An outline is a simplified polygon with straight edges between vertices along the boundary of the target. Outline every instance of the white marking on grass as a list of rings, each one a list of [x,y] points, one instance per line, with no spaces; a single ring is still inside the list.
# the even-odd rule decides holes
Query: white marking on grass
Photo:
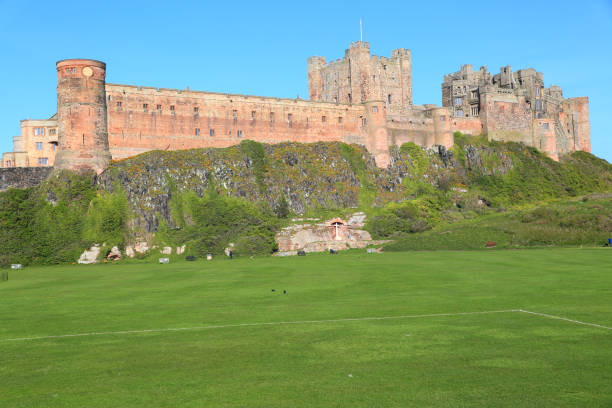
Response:
[[[173,328],[151,329],[96,332],[68,334],[14,338],[0,340],[0,342],[19,341],[49,339],[77,337],[129,334],[135,334],[178,331],[186,331],[245,327],[283,325],[300,324],[335,323],[339,322],[366,321],[418,318],[437,317],[446,317],[472,315],[500,313],[518,312],[522,310],[514,309],[507,310],[478,311],[470,312],[443,313],[433,314],[409,315],[374,317],[348,318],[333,319],[315,320],[286,321],[250,323],[244,323],[221,325],[198,326],[192,327]]]
[[[584,322],[577,320],[567,318],[548,314],[519,309],[518,312],[520,312],[538,316],[552,319],[565,321],[577,324],[594,327],[600,328],[608,330],[612,330],[612,327],[609,327],[593,323]]]

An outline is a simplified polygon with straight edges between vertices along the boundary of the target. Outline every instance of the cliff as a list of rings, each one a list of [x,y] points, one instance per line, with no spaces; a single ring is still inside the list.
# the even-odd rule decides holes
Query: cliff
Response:
[[[454,149],[426,150],[410,142],[391,150],[389,168],[377,168],[370,154],[362,147],[340,143],[286,143],[269,145],[246,141],[234,147],[150,152],[116,162],[100,175],[57,172],[37,186],[23,190],[12,189],[0,194],[0,264],[74,262],[82,250],[95,243],[123,249],[145,241],[150,246],[186,246],[186,254],[221,253],[229,242],[235,242],[237,253],[270,253],[275,249],[274,234],[290,222],[287,217],[291,213],[317,217],[340,216],[362,210],[369,216],[366,227],[375,239],[383,239],[400,234],[416,234],[449,223],[553,200],[569,198],[591,193],[612,191],[612,165],[588,153],[578,152],[562,157],[560,162],[555,162],[533,148],[514,143],[489,142],[485,139],[456,134]],[[27,170],[24,175],[39,173]]]

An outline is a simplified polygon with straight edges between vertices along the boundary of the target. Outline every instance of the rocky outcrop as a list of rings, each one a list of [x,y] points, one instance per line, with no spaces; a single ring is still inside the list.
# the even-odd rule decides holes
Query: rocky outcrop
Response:
[[[283,196],[292,212],[302,214],[309,208],[350,208],[360,206],[360,196],[370,196],[373,200],[368,205],[383,205],[390,201],[399,201],[408,198],[406,181],[425,181],[439,188],[451,179],[460,180],[468,174],[503,175],[513,167],[509,154],[501,149],[487,145],[465,147],[460,159],[444,148],[424,149],[414,145],[409,149],[391,147],[390,164],[386,169],[377,168],[373,158],[363,147],[352,145],[348,150],[345,144],[320,142],[311,144],[285,143],[262,146],[263,157],[256,158],[239,145],[221,149],[195,149],[180,151],[153,151],[115,163],[96,179],[100,189],[112,192],[119,188],[127,196],[133,216],[130,225],[132,236],[137,239],[157,231],[161,217],[169,228],[177,228],[170,205],[174,193],[190,191],[201,197],[211,188],[228,195],[263,204],[272,209],[277,208]]]
[[[301,251],[307,252],[321,252],[331,250],[343,250],[353,248],[364,248],[369,245],[373,245],[383,243],[383,241],[373,241],[369,232],[359,229],[358,225],[362,226],[365,221],[365,213],[355,213],[348,219],[354,222],[347,222],[338,218],[332,219],[322,223],[316,224],[307,224],[293,225],[285,228],[276,234],[276,239],[279,251],[278,255],[282,256],[287,255],[294,255]]]
[[[79,264],[89,264],[96,263],[101,249],[99,245],[95,243],[89,250],[85,250],[81,255],[78,261]]]

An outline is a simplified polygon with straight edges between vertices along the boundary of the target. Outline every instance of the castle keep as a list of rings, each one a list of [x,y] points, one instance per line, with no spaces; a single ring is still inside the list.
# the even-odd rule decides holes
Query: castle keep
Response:
[[[321,56],[308,59],[308,79],[310,100],[278,98],[111,84],[105,82],[106,65],[101,61],[83,59],[64,60],[57,63],[58,87],[58,112],[47,120],[21,120],[21,135],[14,138],[14,151],[3,154],[0,166],[5,167],[41,167],[54,165],[58,168],[104,170],[111,159],[121,159],[154,149],[171,150],[205,147],[227,147],[248,139],[266,143],[336,141],[364,145],[374,156],[378,166],[385,167],[390,163],[389,147],[411,142],[424,147],[441,146],[448,148],[453,144],[453,132],[458,130],[470,134],[487,134],[490,139],[521,142],[539,148],[555,159],[561,154],[577,150],[590,151],[590,132],[587,97],[564,99],[560,87],[544,87],[542,74],[530,68],[513,73],[510,67],[504,67],[498,75],[491,75],[484,67],[476,72],[467,64],[457,73],[446,75],[442,87],[442,105],[412,105],[411,51],[403,49],[393,50],[391,58],[371,56],[368,42],[354,42],[346,51],[343,59],[328,63]]]

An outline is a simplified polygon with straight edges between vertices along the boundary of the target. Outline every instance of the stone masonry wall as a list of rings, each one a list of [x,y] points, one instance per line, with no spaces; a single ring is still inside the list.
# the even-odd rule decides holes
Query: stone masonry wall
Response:
[[[276,143],[284,141],[304,142],[364,140],[364,108],[360,105],[309,102],[310,101],[178,90],[107,84],[108,125],[110,149],[113,159],[120,159],[154,149],[165,150],[175,150],[202,147],[225,147],[237,144],[246,139],[267,143]]]
[[[51,173],[53,169],[52,167],[17,167],[13,168],[4,168],[0,169],[0,191],[4,191],[10,188],[16,188],[23,189],[33,187],[37,185],[47,178]]]

